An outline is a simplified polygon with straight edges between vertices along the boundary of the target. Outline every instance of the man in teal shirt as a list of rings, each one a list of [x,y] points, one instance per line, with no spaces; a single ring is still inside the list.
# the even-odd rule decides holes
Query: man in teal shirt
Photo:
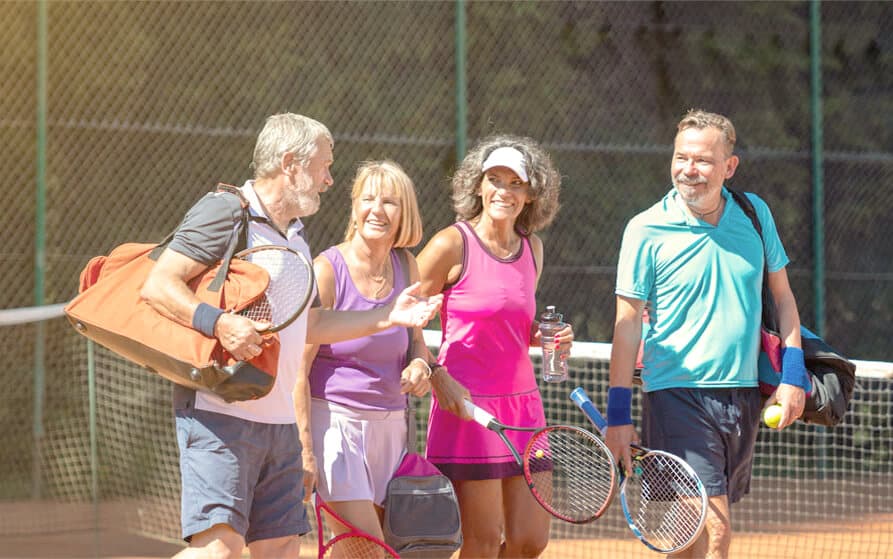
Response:
[[[782,404],[781,430],[803,413],[806,392],[811,388],[801,348],[799,315],[784,267],[789,263],[767,204],[754,194],[748,194],[763,227],[763,241],[723,183],[733,175],[740,160],[734,155],[735,129],[727,117],[693,109],[678,123],[671,169],[673,187],[658,203],[631,219],[625,230],[620,253],[616,288],[617,308],[610,369],[607,444],[628,470],[630,466],[629,444],[637,440],[630,413],[631,389],[637,352],[642,335],[642,314],[647,303],[651,322],[644,338],[642,437],[647,446],[677,454],[692,465],[707,488],[710,501],[705,533],[686,553],[693,557],[727,557],[731,540],[730,506],[749,490],[753,455],[762,404],[758,386],[757,361],[760,341],[761,289],[765,254],[769,285],[777,306],[784,351],[782,382],[770,401]]]

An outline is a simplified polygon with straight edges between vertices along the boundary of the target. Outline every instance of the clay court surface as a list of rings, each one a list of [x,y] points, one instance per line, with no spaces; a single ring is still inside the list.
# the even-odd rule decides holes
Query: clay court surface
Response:
[[[856,558],[863,559],[893,557],[893,515],[865,518],[863,522],[844,523],[831,525],[791,526],[790,531],[766,533],[738,533],[733,541],[731,557],[735,559],[785,559],[796,556],[808,559],[835,559]],[[110,530],[99,531],[83,530],[52,532],[52,527],[47,527],[47,533],[5,536],[0,547],[0,558],[81,558],[98,557],[123,559],[169,557],[182,548],[177,544]],[[647,549],[631,536],[625,539],[572,540],[553,540],[543,555],[544,559],[575,558],[586,559],[635,558],[661,557]],[[315,539],[305,539],[301,555],[302,559],[316,557]]]

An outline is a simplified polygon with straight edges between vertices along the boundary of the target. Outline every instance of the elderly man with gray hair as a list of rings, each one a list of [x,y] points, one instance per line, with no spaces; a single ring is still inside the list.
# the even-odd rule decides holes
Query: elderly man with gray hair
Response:
[[[395,326],[422,327],[440,308],[441,298],[417,298],[418,284],[409,287],[389,306],[369,311],[341,312],[311,307],[279,333],[281,345],[276,381],[270,393],[257,400],[226,402],[215,394],[174,386],[174,407],[182,480],[182,536],[191,545],[178,554],[177,558],[240,557],[246,544],[253,558],[298,557],[299,536],[311,530],[303,506],[302,454],[293,400],[293,392],[305,343],[329,343],[364,336]],[[300,115],[288,113],[269,116],[257,139],[253,163],[256,175],[239,189],[248,206],[247,246],[283,245],[311,257],[301,218],[318,212],[321,194],[332,185],[333,137],[322,123]],[[260,331],[267,325],[200,303],[188,286],[189,281],[223,257],[243,212],[232,204],[233,196],[207,195],[189,210],[179,229],[154,266],[140,295],[161,314],[215,338],[236,359],[249,361],[264,350]]]

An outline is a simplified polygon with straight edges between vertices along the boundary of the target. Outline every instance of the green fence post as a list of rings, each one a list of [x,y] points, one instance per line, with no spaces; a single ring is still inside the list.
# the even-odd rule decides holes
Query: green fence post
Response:
[[[810,0],[810,52],[811,86],[810,105],[811,109],[813,202],[813,214],[814,230],[813,234],[814,268],[813,282],[814,294],[814,325],[819,336],[825,336],[825,285],[824,218],[823,149],[821,43],[821,8],[819,0]]]
[[[464,0],[456,0],[455,29],[456,82],[456,159],[457,163],[463,159],[466,152],[467,130],[467,108],[466,73],[466,9]]]
[[[90,450],[91,494],[94,518],[94,557],[99,557],[100,512],[99,507],[99,470],[97,420],[97,410],[96,387],[95,347],[92,340],[87,340],[88,393],[88,417]]]
[[[813,239],[814,261],[813,287],[814,291],[814,322],[817,334],[821,337],[825,335],[824,319],[825,315],[825,279],[824,232],[823,144],[821,49],[821,8],[819,0],[810,0],[810,58],[811,78],[810,95],[812,143],[813,215],[814,228]],[[820,426],[817,430],[817,472],[819,479],[823,479],[828,466],[827,449],[827,429]]]
[[[35,264],[34,304],[39,307],[45,303],[46,240],[45,230],[46,182],[47,62],[47,28],[48,10],[46,0],[40,0],[37,5],[37,98],[36,127],[37,144],[36,165],[35,253]],[[32,452],[32,497],[39,500],[42,496],[42,446],[44,434],[43,417],[45,394],[45,321],[39,321],[36,325],[36,334],[34,354],[34,404],[33,427],[34,446]]]

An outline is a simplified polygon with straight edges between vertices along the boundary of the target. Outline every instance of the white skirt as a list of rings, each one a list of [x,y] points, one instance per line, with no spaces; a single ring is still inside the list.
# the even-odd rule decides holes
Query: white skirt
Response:
[[[406,450],[406,418],[404,410],[390,411],[357,409],[314,398],[311,402],[311,430],[313,441],[313,449],[319,472],[317,490],[323,499],[330,502],[362,500],[368,500],[380,506],[384,503],[387,485],[399,465]]]

